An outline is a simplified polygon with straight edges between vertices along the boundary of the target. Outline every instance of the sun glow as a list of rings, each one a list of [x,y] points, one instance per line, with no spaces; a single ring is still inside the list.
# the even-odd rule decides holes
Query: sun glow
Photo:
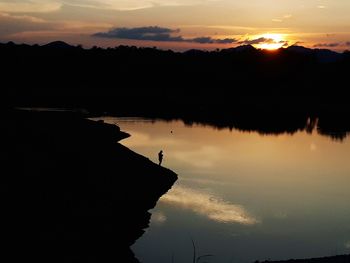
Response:
[[[286,35],[282,34],[273,33],[271,34],[264,34],[259,36],[258,38],[261,38],[265,40],[255,45],[256,48],[271,50],[275,50],[285,46],[288,46],[288,42],[286,39]]]

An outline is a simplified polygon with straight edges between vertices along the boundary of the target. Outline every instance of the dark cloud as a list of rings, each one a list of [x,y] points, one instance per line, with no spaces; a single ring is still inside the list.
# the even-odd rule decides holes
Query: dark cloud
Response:
[[[122,39],[138,40],[142,40],[168,42],[189,42],[203,44],[211,44],[215,43],[222,44],[228,44],[237,42],[237,40],[232,38],[218,39],[214,39],[210,37],[185,38],[180,35],[173,36],[181,31],[178,28],[177,30],[155,26],[151,27],[125,28],[115,28],[110,30],[106,32],[100,32],[93,34],[94,37]]]
[[[216,43],[223,44],[229,44],[237,42],[237,40],[232,38],[227,38],[223,39],[215,39]]]
[[[199,37],[197,38],[193,38],[191,42],[193,42],[202,44],[209,43],[215,43],[215,40],[210,37]]]
[[[334,47],[337,47],[341,45],[341,43],[334,42],[336,43],[319,43],[314,45],[313,47],[332,47],[330,48]]]
[[[244,45],[249,45],[266,44],[282,44],[283,47],[285,47],[289,45],[289,42],[284,40],[279,41],[277,42],[273,39],[269,38],[261,37],[260,38],[254,39],[247,39],[243,41],[238,42],[239,44]]]
[[[179,32],[178,30],[174,30],[155,26],[156,27],[150,27],[128,28],[118,28],[112,29],[107,32],[100,32],[93,35],[93,36],[107,38],[114,38],[125,39],[140,40],[163,41],[175,41],[175,42],[185,40],[180,36],[171,36],[171,34]]]
[[[243,41],[240,41],[239,44],[246,45],[253,45],[267,43],[267,44],[271,43],[275,43],[275,41],[273,39],[262,37],[255,39],[247,39]]]
[[[189,42],[193,42],[203,44],[211,44],[215,43],[222,44],[231,44],[237,42],[237,40],[235,39],[230,38],[220,39],[214,39],[210,37],[200,37],[191,39],[186,39],[183,41]]]
[[[350,41],[345,43],[347,45],[345,46],[350,46]]]

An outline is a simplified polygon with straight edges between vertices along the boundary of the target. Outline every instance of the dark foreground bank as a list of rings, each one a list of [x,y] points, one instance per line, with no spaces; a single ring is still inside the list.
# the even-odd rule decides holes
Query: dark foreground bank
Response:
[[[337,255],[339,256],[334,256],[318,258],[304,259],[294,259],[279,261],[261,261],[259,262],[262,263],[349,263],[350,261],[350,255]],[[260,261],[256,261],[256,263],[257,263]]]
[[[159,198],[170,189],[177,178],[176,174],[169,170],[153,163],[146,158],[131,151],[117,142],[129,136],[117,127],[100,122],[94,122],[83,118],[80,114],[69,112],[37,112],[8,110],[2,121],[3,133],[1,137],[2,167],[0,187],[0,194],[2,225],[1,229],[2,249],[1,262],[138,262],[129,247],[140,237],[148,226],[151,214],[147,211],[154,207]]]

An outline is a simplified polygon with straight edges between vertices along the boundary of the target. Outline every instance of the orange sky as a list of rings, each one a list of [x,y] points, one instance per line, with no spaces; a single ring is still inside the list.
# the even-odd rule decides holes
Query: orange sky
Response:
[[[259,48],[276,48],[297,43],[308,47],[321,48],[327,48],[340,51],[350,48],[350,1],[346,0],[248,0],[242,1],[232,0],[82,0],[0,0],[0,42],[10,41],[30,43],[44,43],[56,40],[62,40],[72,44],[82,44],[87,47],[94,45],[101,46],[114,46],[122,44],[142,46],[154,46],[179,50],[194,48],[206,49],[225,48],[245,44],[253,44]]]

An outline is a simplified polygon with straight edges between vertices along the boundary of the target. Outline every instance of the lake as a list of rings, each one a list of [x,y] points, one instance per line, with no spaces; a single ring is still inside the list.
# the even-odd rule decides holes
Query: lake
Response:
[[[341,141],[336,141],[316,133],[297,132],[293,134],[269,135],[261,135],[256,132],[245,132],[199,125],[186,126],[182,121],[172,121],[150,120],[138,118],[125,118],[103,117],[104,122],[118,124],[123,131],[130,133],[131,137],[120,143],[158,163],[158,151],[163,150],[164,154],[163,166],[170,168],[178,174],[179,179],[170,191],[159,200],[156,207],[150,211],[152,215],[151,223],[145,234],[133,245],[132,249],[139,260],[144,263],[179,263],[192,262],[193,252],[192,239],[195,244],[197,256],[209,254],[213,256],[200,258],[199,262],[227,263],[234,262],[243,263],[269,259],[273,260],[318,257],[350,253],[350,158],[350,141],[348,137]]]

